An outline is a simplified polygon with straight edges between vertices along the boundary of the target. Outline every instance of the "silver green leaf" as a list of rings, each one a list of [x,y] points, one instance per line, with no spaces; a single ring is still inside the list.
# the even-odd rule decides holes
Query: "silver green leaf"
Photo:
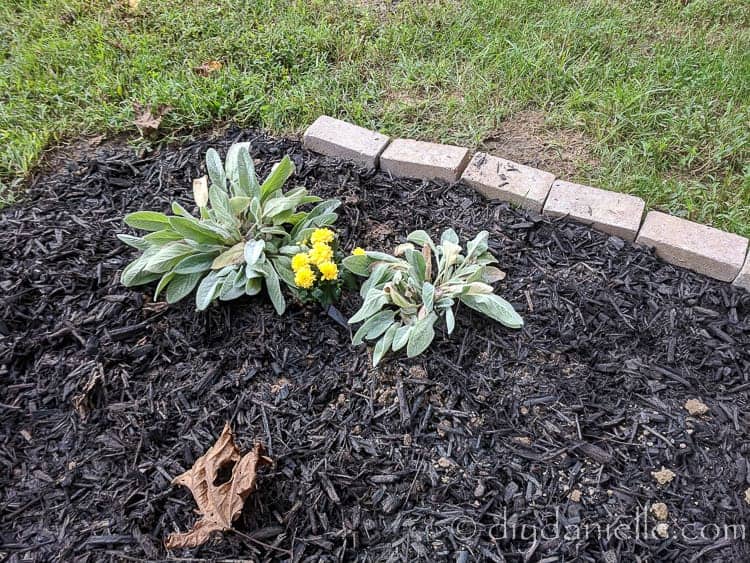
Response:
[[[364,299],[364,302],[360,309],[348,320],[349,324],[353,324],[362,321],[376,313],[387,303],[387,299],[383,291],[375,288],[372,288],[367,294]]]
[[[206,154],[206,163],[207,171],[213,185],[222,190],[226,193],[227,187],[225,172],[218,152],[212,148],[209,148]]]
[[[393,323],[386,331],[382,338],[377,342],[373,352],[373,366],[377,366],[381,359],[391,346],[396,332],[399,327],[399,323]]]
[[[510,328],[521,328],[524,323],[522,318],[515,310],[512,305],[498,295],[492,294],[483,294],[481,295],[463,295],[459,298],[464,304],[477,311]]]
[[[139,211],[126,215],[123,220],[128,226],[136,229],[148,231],[159,231],[169,226],[169,221],[167,216],[162,213],[150,211]]]
[[[433,311],[425,317],[416,321],[413,326],[408,339],[407,348],[407,355],[410,359],[420,354],[428,348],[435,336],[434,329],[434,324],[438,317]]]
[[[184,275],[177,274],[167,288],[166,295],[166,299],[169,304],[176,303],[191,293],[201,278],[203,274],[201,272]]]
[[[196,309],[199,311],[205,310],[216,297],[221,287],[222,278],[220,275],[219,271],[210,271],[203,279],[200,283],[196,292]]]
[[[286,306],[285,300],[280,287],[279,277],[277,273],[270,262],[267,261],[263,263],[263,269],[265,273],[265,280],[268,293],[276,312],[280,315],[284,313]]]

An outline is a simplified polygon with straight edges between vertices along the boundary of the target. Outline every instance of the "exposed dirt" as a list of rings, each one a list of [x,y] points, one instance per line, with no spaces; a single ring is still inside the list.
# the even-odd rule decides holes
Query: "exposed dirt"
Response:
[[[544,112],[536,110],[523,110],[510,116],[499,125],[498,129],[485,139],[479,148],[500,157],[548,171],[564,179],[575,180],[583,171],[596,167],[598,162],[595,156],[590,150],[591,142],[583,133],[577,130],[551,127],[545,124]]]
[[[750,484],[750,294],[659,262],[651,253],[581,226],[530,215],[484,199],[464,188],[389,179],[306,153],[295,142],[236,131],[139,158],[123,147],[100,147],[95,156],[38,179],[23,204],[0,213],[0,558],[10,561],[82,561],[182,558],[308,561],[541,561],[750,561],[748,541],[735,537],[750,518],[745,492]],[[498,287],[527,320],[523,331],[511,331],[462,309],[453,337],[440,334],[427,354],[411,362],[397,356],[372,370],[366,348],[352,348],[348,329],[317,309],[293,306],[280,318],[264,298],[243,299],[195,313],[191,298],[173,307],[150,301],[151,288],[129,290],[119,285],[118,274],[135,253],[115,239],[124,213],[141,208],[166,210],[173,197],[190,206],[190,180],[199,175],[208,145],[224,150],[235,140],[250,140],[262,175],[287,152],[299,167],[296,181],[322,196],[337,196],[346,201],[338,227],[346,247],[388,248],[415,227],[436,233],[451,225],[465,239],[486,228],[508,278]],[[260,471],[258,485],[233,531],[200,548],[167,552],[162,543],[171,532],[188,530],[197,518],[189,491],[169,484],[212,445],[228,420],[243,452],[262,440],[276,465]],[[668,520],[659,528],[648,507],[660,501],[668,507]],[[683,407],[688,399],[700,399],[710,410],[694,418]],[[665,467],[675,478],[662,486],[651,476]],[[358,306],[358,296],[349,296],[340,306],[346,316]]]

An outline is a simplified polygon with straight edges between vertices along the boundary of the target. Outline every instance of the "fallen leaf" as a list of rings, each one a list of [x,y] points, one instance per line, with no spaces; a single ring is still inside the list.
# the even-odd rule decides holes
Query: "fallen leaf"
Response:
[[[87,382],[80,393],[73,397],[72,401],[75,410],[82,420],[86,420],[90,412],[94,405],[94,400],[93,398],[95,390],[103,383],[104,377],[102,366],[100,364],[97,369],[93,370]]]
[[[144,137],[158,130],[164,115],[172,108],[166,105],[160,105],[154,110],[139,103],[135,102],[133,105],[135,116],[134,123]]]
[[[194,199],[199,208],[206,207],[208,204],[209,199],[208,196],[208,177],[204,175],[202,177],[193,179],[193,191]]]
[[[128,6],[130,11],[132,12],[136,12],[139,8],[140,0],[128,0]]]
[[[263,455],[264,451],[262,444],[256,443],[252,451],[242,456],[234,441],[230,426],[226,424],[220,436],[214,445],[194,463],[192,468],[175,478],[171,483],[185,486],[191,491],[202,516],[187,533],[172,533],[165,541],[165,548],[170,549],[198,546],[206,542],[214,532],[221,532],[231,529],[233,521],[238,518],[243,508],[245,501],[255,487],[257,468],[272,461]],[[229,481],[219,485],[215,484],[219,471],[234,463]]]
[[[193,68],[193,71],[197,74],[201,76],[206,76],[221,69],[222,67],[222,63],[215,60],[211,60]]]

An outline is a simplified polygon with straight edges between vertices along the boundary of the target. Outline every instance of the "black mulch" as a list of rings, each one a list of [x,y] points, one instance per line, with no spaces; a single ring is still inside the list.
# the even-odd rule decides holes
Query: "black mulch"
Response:
[[[94,156],[36,180],[26,202],[0,213],[0,560],[89,561],[179,557],[310,561],[393,560],[500,561],[750,561],[748,541],[738,537],[750,514],[744,494],[750,484],[748,399],[750,394],[750,294],[661,263],[651,253],[577,225],[550,221],[483,200],[467,189],[376,177],[302,151],[296,142],[234,131],[219,139],[206,139],[137,159],[123,146],[102,147]],[[225,148],[238,139],[251,140],[263,176],[284,153],[291,153],[299,169],[297,180],[318,194],[346,201],[339,225],[346,247],[391,248],[408,230],[455,228],[464,238],[486,228],[508,277],[498,290],[516,305],[528,323],[521,333],[508,330],[464,309],[450,341],[441,334],[428,353],[412,362],[399,357],[371,370],[366,349],[351,347],[349,331],[321,311],[294,306],[280,319],[262,297],[220,304],[201,314],[194,312],[191,298],[172,308],[149,300],[153,287],[134,291],[119,286],[118,273],[135,253],[115,239],[124,213],[142,208],[166,210],[172,197],[189,204],[191,178],[199,176],[207,147]],[[243,450],[262,439],[276,464],[262,473],[257,493],[249,500],[235,531],[199,549],[167,553],[161,542],[171,531],[188,529],[196,518],[190,492],[169,484],[215,441],[225,421],[231,421]],[[656,520],[643,512],[654,502],[667,503],[669,538],[655,535]],[[711,407],[706,416],[690,418],[683,405],[694,397]],[[660,487],[650,473],[664,466],[675,471],[675,481]],[[346,315],[358,306],[356,295],[340,306]]]

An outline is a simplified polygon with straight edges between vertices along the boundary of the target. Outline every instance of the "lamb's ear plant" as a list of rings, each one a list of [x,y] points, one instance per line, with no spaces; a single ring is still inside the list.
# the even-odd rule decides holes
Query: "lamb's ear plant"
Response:
[[[296,169],[287,155],[277,163],[263,183],[258,182],[247,142],[231,145],[224,164],[215,150],[209,148],[206,158],[208,176],[194,180],[192,189],[198,213],[196,217],[177,202],[172,203],[172,215],[151,211],[139,211],[126,216],[123,221],[132,228],[150,232],[144,236],[118,235],[121,241],[142,251],[141,255],[123,270],[121,280],[128,288],[158,280],[154,299],[164,292],[169,303],[177,302],[196,289],[196,308],[201,311],[216,299],[229,300],[245,295],[257,295],[264,286],[277,312],[282,315],[287,304],[280,288],[283,283],[296,290],[290,258],[300,251],[300,242],[308,239],[316,229],[330,225],[338,218],[334,211],[341,203],[336,200],[323,201],[301,186],[284,193],[282,187]],[[308,211],[298,210],[304,204],[318,204]]]
[[[419,230],[408,234],[407,243],[398,246],[393,254],[359,250],[343,260],[343,266],[355,274],[368,277],[359,290],[364,300],[362,307],[348,320],[352,324],[364,322],[352,338],[355,345],[367,340],[377,340],[373,354],[373,365],[377,364],[388,351],[396,352],[405,347],[408,358],[420,355],[431,343],[435,337],[434,325],[440,318],[444,320],[448,334],[453,332],[455,325],[455,308],[459,302],[510,328],[520,328],[524,322],[509,302],[494,293],[490,284],[503,279],[505,274],[493,265],[498,261],[488,252],[488,233],[483,231],[467,244],[464,252],[454,231],[450,228],[442,233],[440,244],[435,244],[425,231]]]

